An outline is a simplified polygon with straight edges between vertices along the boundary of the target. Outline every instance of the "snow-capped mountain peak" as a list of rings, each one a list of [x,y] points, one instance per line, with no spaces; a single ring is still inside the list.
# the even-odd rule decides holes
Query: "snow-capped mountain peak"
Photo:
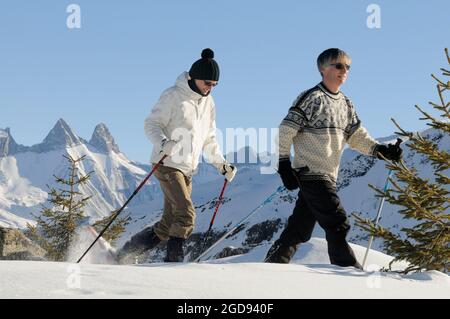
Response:
[[[0,129],[0,139],[8,137],[10,134],[10,128],[5,128],[7,129]]]
[[[0,157],[2,157],[14,154],[24,148],[24,146],[20,145],[17,144],[13,138],[8,127],[5,129],[0,129]]]
[[[15,143],[10,134],[10,132],[9,128],[4,129],[6,130],[0,129],[0,156],[4,156],[8,155],[11,144]]]
[[[116,144],[114,139],[106,125],[102,123],[101,123],[96,126],[91,138],[89,142],[89,144],[95,147],[99,150],[103,152],[107,153],[112,151],[118,153],[120,152],[118,145]]]
[[[69,146],[74,146],[82,143],[84,141],[75,134],[68,124],[61,118],[57,122],[45,138],[41,144],[34,145],[32,148],[32,151],[39,152],[46,152],[51,150],[55,150],[65,148]]]
[[[150,169],[148,165],[134,163],[127,158],[125,154],[121,153],[107,127],[103,124],[97,125],[92,136],[90,143],[76,134],[64,120],[60,118],[50,131],[43,142],[30,147],[19,145],[12,139],[9,128],[0,130],[0,225],[24,228],[26,223],[34,220],[33,215],[40,211],[41,206],[47,199],[48,186],[56,186],[54,176],[64,177],[67,172],[68,164],[62,155],[69,155],[75,158],[85,157],[84,161],[80,164],[79,169],[82,174],[92,173],[90,180],[85,184],[80,186],[79,191],[88,196],[92,196],[85,210],[86,215],[96,220],[107,215],[116,208],[121,206],[139,184]],[[150,181],[136,197],[131,205],[143,205],[161,194],[158,188]]]

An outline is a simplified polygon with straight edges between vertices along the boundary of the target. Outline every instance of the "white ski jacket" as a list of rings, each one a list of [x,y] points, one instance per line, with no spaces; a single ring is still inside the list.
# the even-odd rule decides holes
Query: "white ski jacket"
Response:
[[[203,151],[206,161],[213,165],[222,173],[222,167],[226,162],[221,151],[216,139],[215,110],[215,105],[211,94],[205,97],[195,92],[189,87],[188,82],[189,77],[187,72],[183,72],[177,79],[175,85],[164,91],[148,117],[146,118],[144,127],[146,135],[154,145],[151,158],[151,163],[156,163],[163,157],[162,148],[162,143],[166,140],[173,140],[182,142],[182,151],[171,157],[167,157],[164,161],[164,166],[172,167],[180,170],[187,176],[191,176],[195,174],[199,163],[199,158]]]

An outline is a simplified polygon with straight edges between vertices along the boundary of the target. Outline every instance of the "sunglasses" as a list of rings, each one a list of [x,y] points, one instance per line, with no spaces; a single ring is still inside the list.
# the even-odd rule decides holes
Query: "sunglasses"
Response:
[[[339,70],[343,70],[344,68],[348,71],[349,71],[351,66],[347,64],[339,63],[333,63],[335,64],[330,64],[330,66],[334,66],[335,68]]]
[[[205,80],[203,80],[204,85],[205,85],[209,87],[214,87],[218,85],[218,82],[214,82]]]

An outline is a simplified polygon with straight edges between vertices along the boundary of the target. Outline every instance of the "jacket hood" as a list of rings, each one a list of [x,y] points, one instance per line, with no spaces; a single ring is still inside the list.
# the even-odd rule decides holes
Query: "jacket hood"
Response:
[[[180,89],[181,92],[189,98],[192,99],[200,99],[205,96],[203,96],[193,91],[189,86],[188,82],[189,76],[188,72],[183,72],[183,73],[179,75],[177,79],[176,78],[175,86]]]

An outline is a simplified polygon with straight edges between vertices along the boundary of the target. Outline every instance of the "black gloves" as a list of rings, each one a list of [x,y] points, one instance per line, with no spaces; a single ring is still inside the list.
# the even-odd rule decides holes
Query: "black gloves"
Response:
[[[289,158],[284,158],[279,160],[279,164],[278,173],[279,173],[282,180],[284,186],[289,190],[294,190],[298,188],[299,187],[298,182],[295,171],[292,168],[291,163]]]
[[[378,144],[375,150],[375,153],[379,159],[382,159],[379,154],[380,154],[389,160],[399,162],[402,157],[403,150],[400,147],[401,139],[399,143],[399,141],[394,145],[395,144],[390,144],[386,145]]]

